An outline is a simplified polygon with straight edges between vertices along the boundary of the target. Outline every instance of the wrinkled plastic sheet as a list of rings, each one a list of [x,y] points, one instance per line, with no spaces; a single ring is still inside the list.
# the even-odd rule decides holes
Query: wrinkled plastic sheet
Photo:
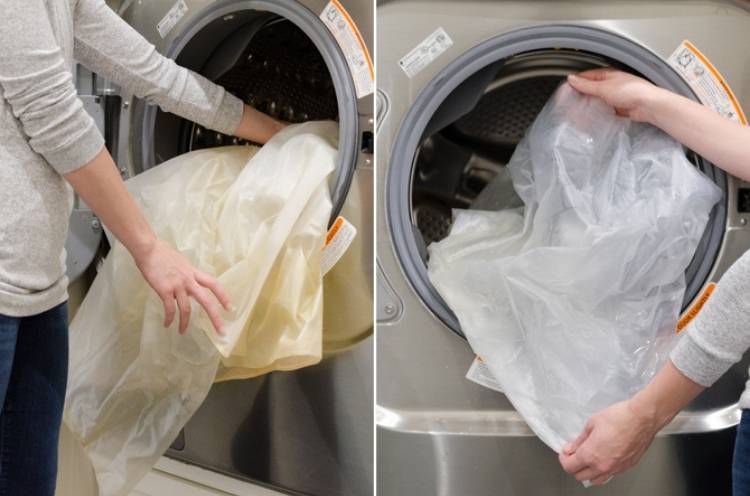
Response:
[[[429,246],[428,272],[432,283],[456,315],[473,350],[484,360],[506,395],[534,432],[556,452],[578,436],[589,416],[613,403],[626,399],[643,387],[663,364],[676,341],[676,326],[685,291],[685,273],[707,224],[712,207],[721,197],[720,189],[687,160],[682,146],[658,129],[620,117],[600,99],[580,95],[564,83],[545,106],[517,148],[506,170],[478,197],[476,206],[495,210],[455,210],[450,236]]]
[[[225,336],[217,335],[204,311],[193,300],[191,320],[185,335],[178,335],[175,321],[168,330],[163,327],[163,304],[144,280],[127,251],[115,240],[70,327],[70,368],[64,420],[84,448],[93,465],[101,496],[126,496],[157,461],[203,401],[217,377],[250,377],[274,370],[289,370],[317,363],[321,359],[323,296],[320,256],[332,207],[327,180],[335,165],[337,125],[329,121],[290,126],[262,147],[227,147],[190,152],[130,179],[126,184],[159,237],[184,254],[197,267],[217,278],[232,300],[235,309],[223,313]]]

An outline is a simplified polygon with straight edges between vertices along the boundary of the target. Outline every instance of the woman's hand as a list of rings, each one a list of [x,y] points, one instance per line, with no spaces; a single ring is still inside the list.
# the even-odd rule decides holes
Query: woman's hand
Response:
[[[650,101],[658,97],[659,93],[664,91],[644,79],[625,72],[613,69],[595,69],[568,76],[568,82],[573,88],[582,93],[600,98],[615,109],[618,114],[639,122],[651,122],[650,107]]]
[[[613,405],[591,417],[582,432],[575,441],[565,446],[559,456],[559,460],[564,470],[573,475],[580,481],[590,481],[596,485],[604,484],[609,478],[634,466],[640,459],[653,440],[661,425],[654,416],[639,410],[637,404],[630,399]]]
[[[750,127],[728,119],[713,110],[687,98],[658,87],[639,77],[615,69],[596,69],[567,77],[569,84],[579,92],[598,97],[614,108],[618,114],[640,122],[646,122],[660,128],[678,141],[729,173],[750,182]]]
[[[219,286],[216,280],[194,268],[185,257],[157,238],[132,197],[126,188],[109,152],[104,147],[94,159],[82,167],[63,176],[132,255],[138,267],[151,287],[155,290],[164,303],[165,313],[165,327],[170,325],[176,313],[175,301],[180,311],[179,333],[184,333],[189,323],[190,311],[189,297],[195,298],[208,314],[217,332],[223,333],[223,325],[214,296],[227,310],[230,305],[229,298]]]
[[[217,332],[223,335],[223,323],[219,313],[218,301],[225,309],[229,310],[230,304],[229,298],[214,278],[194,268],[186,258],[161,240],[155,239],[153,245],[141,253],[134,254],[137,266],[150,286],[154,289],[163,302],[165,311],[164,327],[170,326],[174,319],[177,307],[180,313],[179,332],[183,335],[188,327],[191,311],[189,297],[193,298],[204,308]]]

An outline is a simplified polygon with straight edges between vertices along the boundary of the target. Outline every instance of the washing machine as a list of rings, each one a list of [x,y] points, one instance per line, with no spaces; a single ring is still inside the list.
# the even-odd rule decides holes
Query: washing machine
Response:
[[[255,494],[249,487],[262,486],[280,493],[331,496],[372,494],[373,466],[373,318],[373,106],[374,74],[370,53],[372,49],[374,5],[368,0],[159,0],[110,0],[107,4],[154,45],[164,55],[218,83],[250,105],[281,120],[292,122],[332,119],[339,123],[339,154],[337,168],[330,181],[333,206],[332,221],[341,214],[357,228],[356,239],[324,280],[325,357],[319,365],[289,373],[274,373],[255,379],[217,383],[157,466],[158,471],[232,494]],[[79,66],[76,79],[83,103],[97,122],[125,179],[188,151],[243,142],[171,115]],[[72,306],[84,295],[102,252],[101,225],[84,204],[75,203],[67,247]]]
[[[456,318],[427,279],[425,246],[448,235],[452,208],[466,208],[505,165],[526,129],[566,74],[608,65],[630,71],[692,99],[705,98],[702,86],[688,83],[700,74],[684,72],[687,62],[698,60],[725,92],[726,115],[742,121],[741,107],[750,108],[750,60],[745,49],[750,28],[750,4],[743,2],[575,2],[425,1],[385,1],[378,4],[378,87],[376,99],[377,161],[377,395],[376,399],[378,494],[385,496],[410,495],[482,496],[509,495],[730,495],[730,470],[735,426],[739,419],[737,403],[747,377],[748,360],[737,365],[675,418],[656,440],[636,468],[617,476],[604,487],[586,489],[560,468],[556,454],[535,437],[504,395],[465,379],[474,358]],[[686,272],[687,288],[684,303],[686,315],[705,299],[706,291],[750,245],[748,192],[750,185],[728,175],[688,149],[687,158],[722,189],[725,197],[714,209],[698,250]]]

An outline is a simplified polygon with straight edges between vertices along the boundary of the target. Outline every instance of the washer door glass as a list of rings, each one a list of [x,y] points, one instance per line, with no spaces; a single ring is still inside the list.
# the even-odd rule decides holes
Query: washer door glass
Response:
[[[423,89],[402,123],[394,143],[387,176],[386,210],[396,253],[412,286],[434,314],[456,333],[463,336],[457,319],[430,283],[426,272],[427,244],[447,237],[451,224],[451,209],[476,207],[478,195],[506,165],[520,139],[548,99],[567,74],[598,67],[613,66],[641,75],[661,86],[696,100],[689,87],[665,62],[643,47],[612,33],[592,28],[569,26],[540,26],[520,30],[494,38],[468,51],[453,62]],[[707,279],[718,253],[723,236],[726,219],[726,201],[715,207],[696,253],[686,272],[687,287],[684,305],[688,305],[695,297]],[[725,173],[691,151],[686,151],[688,158],[722,189],[727,190]]]

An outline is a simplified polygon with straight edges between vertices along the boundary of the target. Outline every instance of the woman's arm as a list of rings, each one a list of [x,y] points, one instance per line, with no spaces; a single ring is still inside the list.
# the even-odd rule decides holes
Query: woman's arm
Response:
[[[284,124],[244,104],[240,100],[201,76],[178,66],[174,61],[159,54],[155,48],[110,9],[103,0],[77,0],[75,10],[74,51],[79,61],[96,72],[116,82],[137,96],[144,98],[166,110],[225,134],[232,134],[257,143],[266,143]],[[103,150],[92,162],[65,177],[79,194],[130,252],[144,276],[162,300],[165,308],[165,326],[170,325],[178,308],[180,313],[179,332],[185,332],[190,316],[189,297],[193,297],[205,309],[217,331],[222,333],[223,327],[216,299],[226,308],[231,302],[213,278],[192,267],[184,257],[156,237],[122,182],[109,153]]]
[[[3,16],[0,22],[0,90],[28,140],[29,145],[33,151],[41,156],[61,175],[80,167],[92,159],[104,145],[104,141],[93,120],[84,109],[76,90],[69,67],[54,35],[44,0],[8,0],[2,4]]]
[[[90,69],[115,82],[135,95],[158,105],[164,110],[225,134],[234,135],[258,143],[264,143],[284,125],[280,122],[248,106],[216,84],[195,73],[177,65],[174,61],[163,56],[152,45],[108,7],[103,0],[77,0],[74,14],[75,20],[75,55],[77,60]]]
[[[750,309],[750,251],[735,262],[723,276],[714,292],[701,311],[684,331],[669,360],[644,389],[628,400],[614,405],[592,416],[580,436],[564,448],[559,458],[564,469],[580,480],[590,480],[598,484],[636,464],[660,429],[705,388],[710,386],[734,364],[739,361],[750,345],[750,328],[747,323]],[[643,79],[618,71],[596,70],[569,77],[570,84],[579,91],[601,98],[614,107],[618,114],[655,125],[731,173],[750,180],[750,130],[723,118],[708,108],[654,86]]]
[[[698,103],[664,89],[657,87],[643,79],[620,71],[609,69],[597,69],[569,77],[568,82],[577,90],[583,93],[599,97],[615,108],[619,114],[640,122],[647,122],[663,130],[677,140],[734,176],[750,181],[750,127],[741,125],[721,116],[709,108]]]
[[[229,305],[228,299],[213,279],[192,268],[184,258],[156,238],[126,189],[98,130],[79,100],[68,65],[54,36],[43,0],[9,0],[3,7],[3,19],[0,23],[0,89],[28,139],[29,146],[70,182],[79,194],[133,255],[144,276],[164,301],[167,326],[174,319],[176,301],[181,313],[180,330],[184,331],[187,326],[190,306],[186,296],[194,296],[206,310],[218,331],[223,328],[216,304],[208,293],[212,291],[223,305]]]
[[[180,312],[179,332],[184,333],[188,325],[190,313],[189,297],[193,297],[207,312],[217,332],[223,333],[223,326],[216,299],[228,310],[230,301],[215,279],[192,267],[186,258],[162,241],[158,239],[125,186],[108,151],[104,147],[95,158],[82,167],[63,176],[131,254],[145,279],[163,301],[165,312],[164,326],[169,326],[176,315],[175,302]]]

